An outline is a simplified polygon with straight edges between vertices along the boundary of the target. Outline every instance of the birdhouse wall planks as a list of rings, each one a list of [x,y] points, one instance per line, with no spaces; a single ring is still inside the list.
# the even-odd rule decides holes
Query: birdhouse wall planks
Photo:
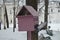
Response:
[[[31,6],[23,6],[19,11],[19,12],[17,16],[18,20],[18,30],[21,31],[34,31],[35,30],[34,25],[36,25],[38,22],[38,14],[35,9]]]

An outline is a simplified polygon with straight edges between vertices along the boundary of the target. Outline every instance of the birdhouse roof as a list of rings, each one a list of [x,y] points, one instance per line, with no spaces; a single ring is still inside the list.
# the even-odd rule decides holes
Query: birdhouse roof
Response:
[[[18,16],[20,12],[23,8],[23,7],[26,9],[28,9],[26,10],[34,16],[38,16],[38,12],[31,6],[24,6],[22,7],[20,7],[19,11],[17,16]]]

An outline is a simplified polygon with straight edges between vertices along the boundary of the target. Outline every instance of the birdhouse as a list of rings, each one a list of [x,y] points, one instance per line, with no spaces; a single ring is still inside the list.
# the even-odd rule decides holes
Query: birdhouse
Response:
[[[19,11],[17,16],[18,20],[18,30],[21,31],[34,31],[35,30],[34,25],[36,25],[38,22],[38,14],[35,9],[31,6],[25,6],[21,7],[21,9]]]

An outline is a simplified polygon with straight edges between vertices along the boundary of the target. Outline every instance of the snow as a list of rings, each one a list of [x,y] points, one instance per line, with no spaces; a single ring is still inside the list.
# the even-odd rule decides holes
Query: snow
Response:
[[[60,40],[60,31],[53,31],[53,36],[51,36],[49,37],[51,37],[52,40]],[[41,30],[38,34],[40,37],[41,33],[45,36],[43,37],[46,37],[50,35],[48,35],[45,30]]]
[[[10,28],[7,28],[5,31],[3,28],[3,23],[2,25],[2,29],[0,31],[0,40],[27,40],[27,32],[25,31],[18,31],[18,25],[15,31],[14,33],[13,30],[13,24],[10,24]],[[53,34],[53,36],[50,36],[52,40],[60,40],[60,31],[55,31],[54,29]],[[39,37],[41,33],[46,37],[50,35],[46,34],[46,31],[45,30],[41,30],[38,34]]]
[[[20,31],[20,33],[16,27],[16,29],[14,33],[13,30],[12,24],[10,24],[11,27],[6,29],[6,30],[3,29],[3,25],[2,24],[2,29],[0,31],[0,40],[27,40],[27,32],[25,31]]]
[[[0,33],[0,40],[27,40],[27,36],[26,32],[13,32],[5,30],[1,30]]]
[[[60,31],[60,23],[50,23],[47,25],[52,27],[49,29],[56,31]]]

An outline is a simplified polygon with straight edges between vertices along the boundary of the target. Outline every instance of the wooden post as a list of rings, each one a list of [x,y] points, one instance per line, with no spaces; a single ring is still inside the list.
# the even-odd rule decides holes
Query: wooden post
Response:
[[[34,31],[28,31],[27,34],[27,40],[38,40],[38,32]]]
[[[30,31],[30,33],[28,30],[27,34],[28,38],[27,40],[38,40],[38,32],[34,31]],[[37,12],[37,1],[39,0],[26,0],[26,5],[32,6]]]
[[[32,38],[31,31],[28,31],[27,34],[27,40],[31,40]]]

